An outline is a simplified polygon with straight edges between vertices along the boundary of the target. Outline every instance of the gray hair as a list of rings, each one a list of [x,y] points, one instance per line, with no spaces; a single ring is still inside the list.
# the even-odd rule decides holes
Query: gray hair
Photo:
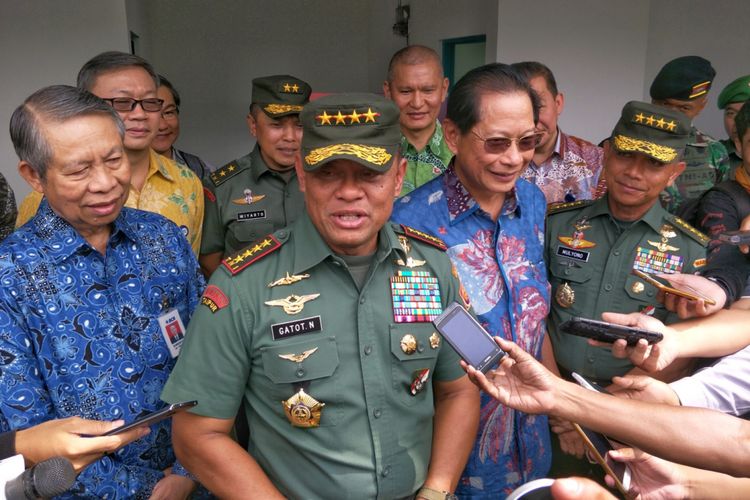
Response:
[[[95,84],[97,78],[100,74],[120,69],[132,67],[139,67],[145,70],[153,80],[157,89],[159,85],[159,77],[151,64],[144,59],[136,55],[115,51],[106,51],[95,56],[85,63],[77,75],[77,87],[90,91]]]
[[[125,127],[116,111],[104,101],[85,90],[67,85],[54,85],[40,89],[28,97],[12,114],[9,127],[11,139],[15,150],[20,160],[25,161],[35,170],[42,180],[45,179],[48,166],[53,156],[53,152],[43,132],[43,124],[47,122],[62,123],[74,118],[85,116],[98,115],[111,118],[117,127],[120,136],[124,137]]]

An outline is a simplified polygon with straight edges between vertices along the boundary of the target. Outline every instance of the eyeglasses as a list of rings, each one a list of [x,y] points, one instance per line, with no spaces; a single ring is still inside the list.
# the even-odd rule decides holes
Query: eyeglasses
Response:
[[[145,112],[157,112],[161,111],[164,100],[156,98],[149,98],[140,100],[122,97],[120,98],[104,98],[103,100],[107,102],[118,112],[129,112],[135,109],[136,105],[140,104],[142,108]]]
[[[484,148],[487,153],[494,154],[500,154],[506,152],[514,141],[517,145],[520,152],[525,152],[536,148],[541,140],[541,134],[537,133],[532,134],[519,138],[494,137],[488,138],[484,138],[474,131],[470,131],[480,140],[484,142]]]

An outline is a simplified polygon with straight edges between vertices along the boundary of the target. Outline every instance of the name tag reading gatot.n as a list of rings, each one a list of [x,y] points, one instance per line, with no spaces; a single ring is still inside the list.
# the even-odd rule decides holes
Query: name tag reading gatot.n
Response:
[[[315,316],[314,317],[304,318],[287,322],[271,324],[272,336],[274,340],[279,340],[295,336],[321,331],[322,327],[321,316]]]

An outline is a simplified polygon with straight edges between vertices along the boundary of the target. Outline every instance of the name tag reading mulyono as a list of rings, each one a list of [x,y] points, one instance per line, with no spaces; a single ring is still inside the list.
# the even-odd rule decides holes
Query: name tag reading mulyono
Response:
[[[557,255],[565,257],[584,262],[588,261],[590,253],[586,251],[576,250],[561,246],[558,246],[557,251]]]
[[[271,327],[273,340],[278,340],[300,335],[321,331],[322,327],[321,316],[315,316],[282,323],[271,324]]]

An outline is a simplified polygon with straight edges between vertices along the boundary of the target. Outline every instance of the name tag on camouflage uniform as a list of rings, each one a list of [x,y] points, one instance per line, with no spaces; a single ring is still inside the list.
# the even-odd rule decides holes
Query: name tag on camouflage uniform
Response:
[[[394,321],[398,323],[430,322],[442,313],[441,296],[438,280],[428,271],[400,270],[391,279],[391,287],[394,317]]]

